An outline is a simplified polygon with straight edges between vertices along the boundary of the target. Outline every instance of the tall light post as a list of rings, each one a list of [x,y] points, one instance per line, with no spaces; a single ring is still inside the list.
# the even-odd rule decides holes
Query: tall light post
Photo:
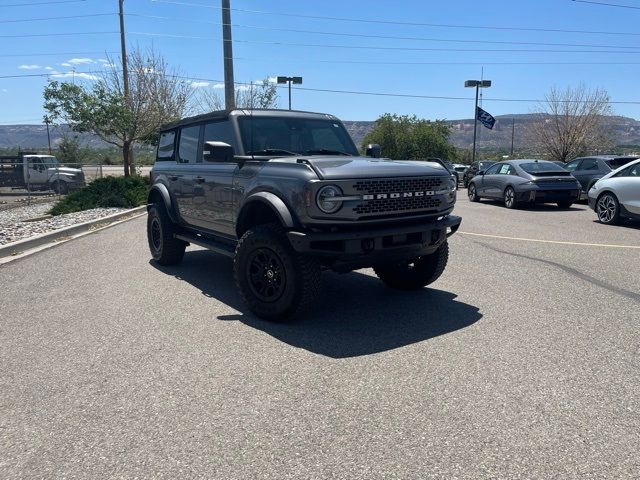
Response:
[[[475,87],[476,89],[475,99],[474,118],[474,131],[473,142],[472,163],[475,162],[476,152],[477,123],[478,115],[478,110],[479,88],[489,88],[492,84],[491,80],[468,80],[464,84],[465,88],[470,88]]]
[[[230,0],[221,0],[222,14],[223,49],[224,80],[225,88],[225,110],[231,110],[236,108],[235,101],[235,87],[233,65],[233,50],[232,37],[231,14]]]
[[[277,83],[280,84],[288,84],[289,109],[290,111],[291,109],[291,85],[294,84],[302,84],[302,77],[294,77],[282,76],[278,76],[277,79]]]

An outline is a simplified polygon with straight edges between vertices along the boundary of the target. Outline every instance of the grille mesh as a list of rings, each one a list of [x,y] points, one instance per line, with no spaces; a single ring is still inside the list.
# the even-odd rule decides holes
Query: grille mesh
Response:
[[[386,199],[372,200],[359,204],[352,210],[357,214],[391,213],[411,210],[430,209],[439,207],[441,204],[441,199],[430,197],[415,197],[411,198],[402,198]]]
[[[365,180],[356,182],[353,186],[353,189],[364,194],[414,192],[427,190],[438,189],[444,185],[447,179],[440,177],[432,177],[428,178],[411,178],[395,179]]]

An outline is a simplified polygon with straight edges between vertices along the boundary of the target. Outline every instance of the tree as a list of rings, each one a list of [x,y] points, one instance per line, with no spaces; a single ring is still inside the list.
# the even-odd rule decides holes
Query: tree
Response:
[[[414,116],[391,114],[387,113],[377,119],[372,131],[367,134],[363,140],[363,150],[368,143],[375,143],[380,144],[383,156],[393,159],[423,159],[429,157],[435,157],[452,160],[456,158],[456,148],[449,143],[450,126],[440,120],[432,121],[420,119]]]
[[[65,133],[62,137],[57,149],[56,156],[60,162],[67,164],[82,164],[88,158],[91,153],[90,149],[86,146],[81,146],[77,135],[71,136]]]
[[[135,173],[134,167],[133,148],[136,143],[151,143],[155,141],[159,127],[163,124],[181,118],[184,113],[193,90],[189,83],[182,80],[170,71],[164,59],[152,50],[144,52],[136,49],[128,57],[130,95],[125,99],[122,72],[117,66],[117,62],[111,61],[107,70],[91,85],[78,85],[73,83],[52,81],[45,87],[44,94],[45,121],[68,123],[75,132],[91,132],[106,142],[116,146],[122,151],[125,177]]]
[[[266,78],[260,82],[249,85],[244,85],[235,89],[235,100],[237,108],[277,108],[278,98],[277,85]],[[199,109],[205,112],[220,110],[225,110],[224,100],[215,89],[201,89],[197,102],[199,105]]]
[[[545,97],[545,101],[536,110],[538,117],[532,126],[532,134],[542,150],[553,160],[566,161],[594,150],[605,150],[613,145],[611,137],[603,126],[603,117],[611,113],[608,93],[604,90],[598,89],[591,90],[582,85],[575,88],[568,87],[564,91],[553,87]]]

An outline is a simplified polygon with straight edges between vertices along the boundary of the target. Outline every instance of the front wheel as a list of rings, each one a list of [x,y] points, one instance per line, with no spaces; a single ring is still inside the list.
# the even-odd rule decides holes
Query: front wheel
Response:
[[[315,258],[300,254],[294,251],[280,226],[276,224],[265,224],[255,226],[244,234],[237,245],[234,262],[234,274],[236,283],[244,301],[252,312],[258,316],[270,320],[287,320],[299,314],[309,307],[320,291],[320,265]]]
[[[65,181],[56,180],[52,185],[52,187],[53,191],[57,194],[63,195],[68,193],[69,189],[68,185]]]
[[[468,186],[468,190],[467,191],[468,197],[471,202],[478,202],[481,198],[478,196],[476,187],[474,183],[470,183]]]
[[[386,264],[375,266],[374,270],[377,276],[387,285],[393,288],[401,290],[414,290],[422,288],[436,281],[444,271],[447,264],[449,251],[446,240],[434,253],[420,257],[414,260],[407,260],[391,264]]]
[[[620,209],[618,199],[611,193],[604,193],[598,198],[596,206],[596,212],[601,223],[609,225],[614,225],[619,222],[620,214]]]

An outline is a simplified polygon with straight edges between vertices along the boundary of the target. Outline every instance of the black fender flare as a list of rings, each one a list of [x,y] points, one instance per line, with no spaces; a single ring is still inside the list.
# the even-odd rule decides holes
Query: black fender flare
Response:
[[[277,216],[282,226],[286,229],[293,228],[297,225],[291,212],[282,199],[273,193],[269,192],[257,192],[248,196],[245,200],[238,216],[237,226],[241,224],[245,213],[252,203],[259,202],[269,207]]]
[[[148,194],[147,201],[147,212],[153,203],[155,203],[151,200],[155,197],[160,196],[164,203],[167,212],[171,220],[175,223],[179,223],[179,219],[176,212],[174,208],[174,203],[168,189],[164,184],[158,183],[152,186]]]

